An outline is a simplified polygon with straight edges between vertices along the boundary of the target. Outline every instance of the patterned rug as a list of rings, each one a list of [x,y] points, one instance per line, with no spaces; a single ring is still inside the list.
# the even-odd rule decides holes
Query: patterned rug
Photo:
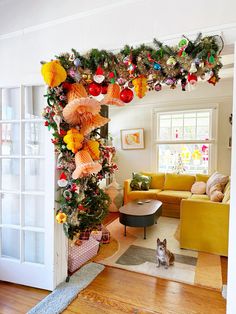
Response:
[[[205,253],[182,249],[179,248],[178,236],[176,236],[178,232],[179,219],[164,217],[159,217],[157,224],[147,228],[147,239],[143,240],[143,228],[139,228],[127,227],[127,237],[124,236],[124,226],[120,224],[118,219],[107,226],[112,236],[118,243],[114,251],[114,244],[110,249],[108,244],[103,250],[103,254],[96,257],[96,261],[105,265],[111,266],[158,277],[194,285],[198,285],[213,289],[222,290],[221,262],[219,256]],[[175,263],[166,270],[164,266],[156,267],[156,241],[158,237],[162,240],[166,237],[168,249],[175,254]]]

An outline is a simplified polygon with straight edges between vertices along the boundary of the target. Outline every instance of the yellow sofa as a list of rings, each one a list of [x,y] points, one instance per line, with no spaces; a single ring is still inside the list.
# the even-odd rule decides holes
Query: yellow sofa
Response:
[[[230,195],[230,183],[229,181],[224,190],[224,198],[222,202],[218,203],[210,201],[208,195],[195,195],[191,193],[191,187],[195,181],[207,181],[210,176],[201,174],[191,175],[184,175],[143,172],[140,173],[153,177],[148,191],[131,191],[130,185],[131,179],[124,181],[124,203],[137,199],[148,198],[156,199],[162,201],[163,205],[162,215],[170,217],[180,218],[180,248],[196,250],[220,255],[227,256],[228,252],[228,238]]]
[[[156,199],[162,201],[163,204],[162,209],[162,215],[165,216],[179,218],[180,216],[180,204],[182,199],[186,199],[191,197],[191,188],[196,179],[195,175],[179,174],[172,174],[168,173],[166,174],[162,173],[140,172],[141,174],[151,176],[152,178],[150,188],[148,191],[131,191],[130,185],[131,179],[125,180],[124,185],[124,204],[130,201],[138,199]]]
[[[182,200],[180,212],[180,248],[190,249],[226,256],[228,255],[228,238],[229,218],[230,196],[230,181],[224,189],[224,199],[221,203],[211,202],[206,195],[193,195],[190,199]]]

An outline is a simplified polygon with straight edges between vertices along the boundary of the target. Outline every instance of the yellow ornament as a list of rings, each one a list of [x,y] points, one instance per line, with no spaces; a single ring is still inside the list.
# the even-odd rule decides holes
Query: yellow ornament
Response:
[[[88,151],[93,160],[98,160],[100,156],[99,143],[98,141],[94,140],[88,140],[84,148],[87,152]]]
[[[67,219],[67,215],[65,213],[61,212],[59,212],[56,216],[56,218],[57,222],[61,224],[61,223],[65,223]]]
[[[63,139],[64,141],[67,145],[67,149],[71,150],[73,153],[77,153],[80,148],[82,147],[82,143],[84,139],[84,136],[81,134],[80,134],[78,130],[74,128],[68,130],[66,135],[65,135]]]
[[[147,87],[147,78],[143,76],[140,76],[136,78],[131,82],[133,83],[136,95],[140,98],[144,97],[145,93],[146,95]]]
[[[50,62],[49,62],[42,65],[41,71],[42,77],[43,75],[44,80],[47,84],[48,85],[53,88],[59,85],[66,80],[67,76],[67,72],[65,70],[61,65],[59,61],[55,60]]]

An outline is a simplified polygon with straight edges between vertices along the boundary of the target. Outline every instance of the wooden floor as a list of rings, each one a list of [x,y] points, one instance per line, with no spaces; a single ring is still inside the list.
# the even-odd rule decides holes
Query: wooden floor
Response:
[[[119,314],[123,313],[150,314],[158,313],[165,314],[222,314],[226,312],[226,304],[220,292],[180,283],[170,281],[110,267],[106,267],[104,271],[85,289],[84,289],[63,313],[68,314]],[[48,291],[23,286],[4,282],[0,282],[0,314],[24,314],[48,294]],[[227,279],[227,259],[222,257],[222,270],[223,282],[225,283]],[[110,215],[110,221],[116,218],[116,214]]]
[[[220,292],[215,291],[170,281],[110,267],[106,267],[104,271],[84,290],[78,296],[63,313],[66,314],[111,314],[132,313],[145,314],[152,313],[175,314],[194,314],[198,313],[215,314],[225,313],[225,301],[222,297]],[[48,294],[48,291],[2,282],[0,282],[0,314],[24,314]]]

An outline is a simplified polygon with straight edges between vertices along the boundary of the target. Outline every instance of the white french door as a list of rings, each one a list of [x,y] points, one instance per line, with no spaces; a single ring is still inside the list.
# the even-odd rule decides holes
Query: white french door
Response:
[[[54,280],[54,222],[54,160],[53,146],[50,142],[49,133],[45,127],[41,115],[45,102],[43,95],[45,91],[44,86],[20,86],[22,87],[0,89],[0,102],[1,106],[0,121],[0,173],[1,177],[0,184],[0,280],[12,282],[52,290],[55,285]]]

